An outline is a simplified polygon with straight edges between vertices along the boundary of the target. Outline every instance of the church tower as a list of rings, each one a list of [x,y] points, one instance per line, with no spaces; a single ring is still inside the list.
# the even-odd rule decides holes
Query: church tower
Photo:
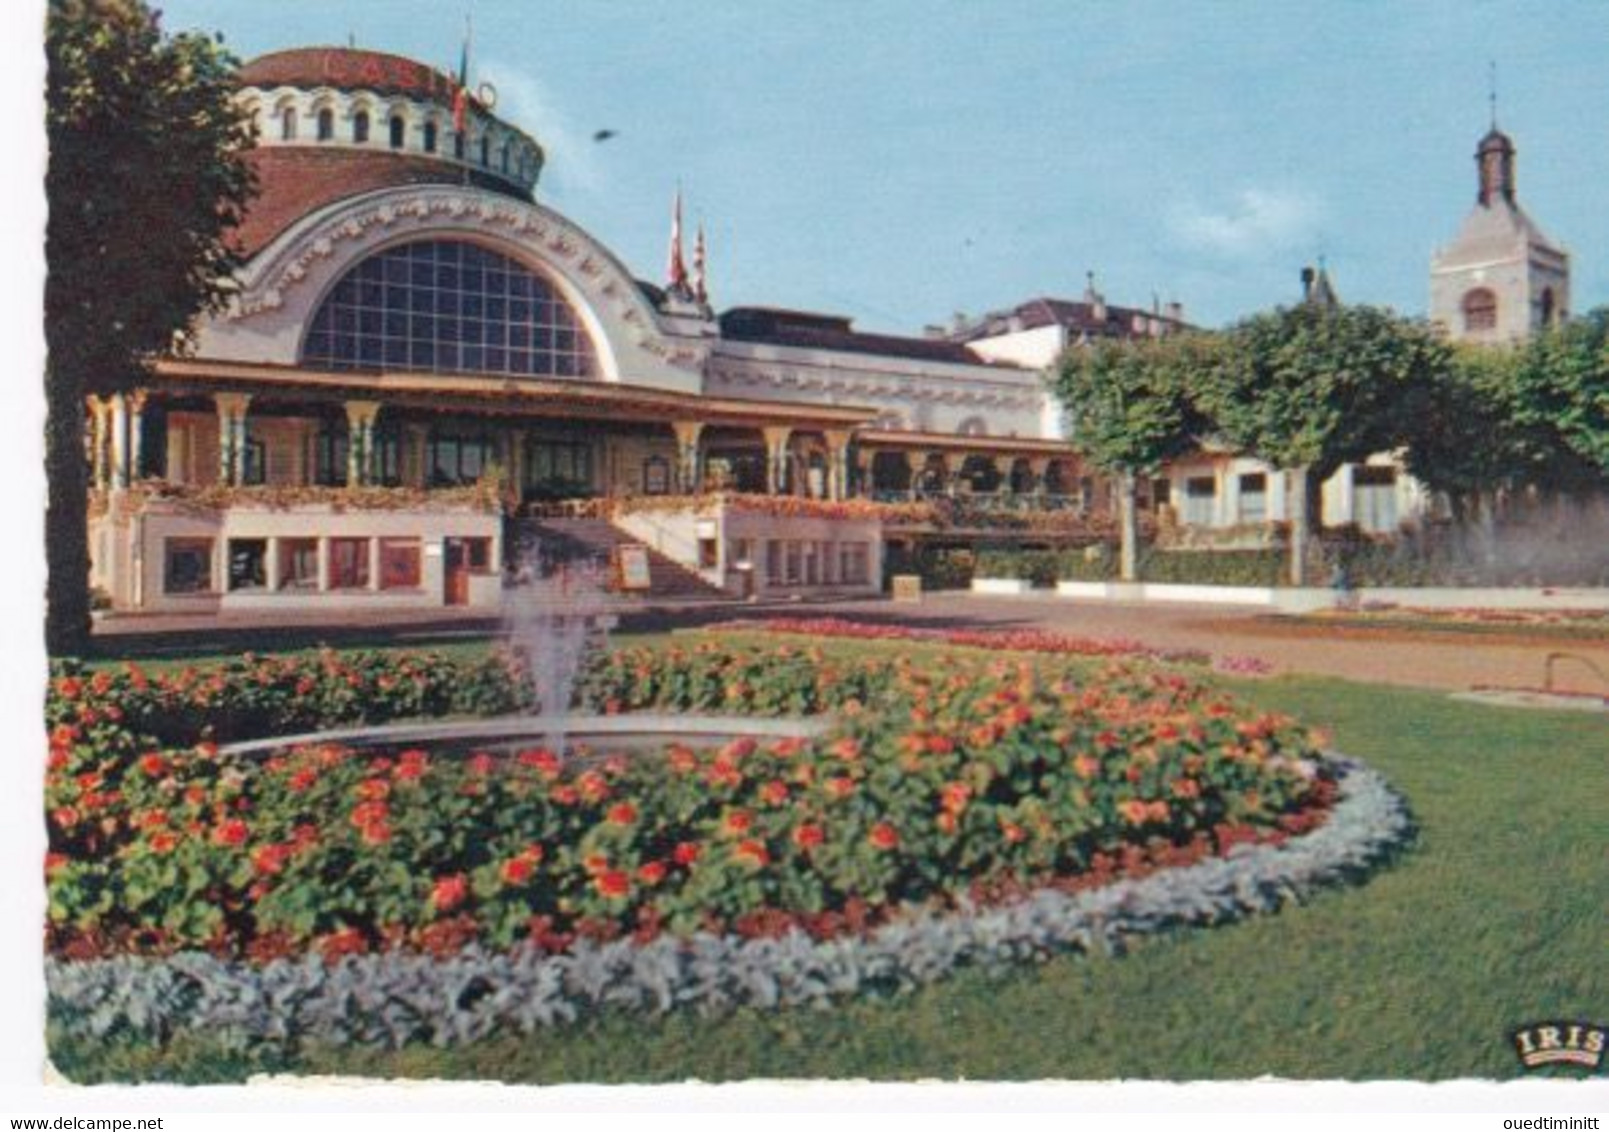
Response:
[[[1515,147],[1512,140],[1496,126],[1495,113],[1492,127],[1479,143],[1475,156],[1478,176],[1477,201],[1452,242],[1431,257],[1430,319],[1455,340],[1505,342],[1518,340],[1567,318],[1569,307],[1569,257],[1565,250],[1548,239],[1517,203],[1515,176]]]

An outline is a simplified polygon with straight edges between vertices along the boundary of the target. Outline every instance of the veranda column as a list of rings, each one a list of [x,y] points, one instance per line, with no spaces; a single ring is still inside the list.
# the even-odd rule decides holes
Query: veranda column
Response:
[[[129,468],[128,417],[126,396],[122,392],[111,395],[111,485],[114,490],[125,488],[129,480],[128,472]]]
[[[783,494],[787,487],[787,451],[792,432],[791,426],[768,426],[761,429],[764,438],[767,452],[767,493],[773,495]]]
[[[851,494],[858,497],[872,497],[875,487],[872,468],[874,456],[872,452],[857,446],[852,449],[851,456],[853,472],[853,481],[850,486]]]
[[[1011,475],[1014,462],[1011,457],[998,455],[991,458],[991,464],[994,470],[996,479],[995,495],[1003,495],[1011,493]]]
[[[1028,462],[1031,478],[1030,490],[1033,494],[1042,496],[1048,493],[1048,472],[1051,461],[1049,457],[1031,457]]]
[[[379,401],[346,401],[345,406],[348,424],[348,461],[347,482],[349,487],[363,486],[371,482],[374,429],[375,419],[380,407]]]
[[[108,438],[107,405],[101,397],[92,395],[87,400],[91,418],[91,460],[94,487],[99,491],[107,487],[107,461],[106,454]]]
[[[406,463],[404,471],[404,480],[409,486],[422,489],[428,486],[428,470],[426,466],[428,427],[422,424],[408,424],[405,429],[406,443]]]
[[[676,437],[678,458],[676,468],[678,494],[687,495],[698,494],[702,488],[702,478],[700,464],[699,442],[704,425],[695,421],[674,421],[672,425]]]
[[[141,478],[143,471],[143,451],[144,411],[148,396],[147,390],[140,389],[131,392],[128,397],[129,415],[129,477],[131,482]]]
[[[849,496],[849,446],[851,433],[847,430],[824,430],[823,435],[828,448],[829,459],[828,472],[828,497],[833,500],[843,500]]]
[[[245,415],[251,398],[250,394],[232,393],[222,393],[213,395],[218,418],[219,448],[219,484],[237,487],[242,481],[245,440]]]

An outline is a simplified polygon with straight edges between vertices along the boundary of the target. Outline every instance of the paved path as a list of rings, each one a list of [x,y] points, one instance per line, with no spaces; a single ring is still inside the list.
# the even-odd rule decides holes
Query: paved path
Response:
[[[1131,638],[1154,647],[1203,649],[1215,656],[1254,656],[1271,663],[1276,672],[1297,672],[1335,676],[1358,681],[1465,690],[1475,685],[1542,686],[1546,656],[1562,651],[1589,659],[1609,674],[1609,641],[1552,640],[1539,636],[1345,629],[1228,607],[1087,603],[1037,596],[1000,598],[942,594],[926,596],[920,604],[897,605],[888,601],[836,607],[800,607],[799,615],[834,614],[862,619],[895,620],[910,624],[1039,629],[1100,638]],[[1560,689],[1607,694],[1609,687],[1583,665],[1567,661],[1557,666]]]
[[[622,609],[621,629],[646,631],[761,617],[839,616],[938,627],[1032,628],[1103,638],[1130,638],[1154,647],[1203,649],[1215,656],[1254,656],[1271,663],[1276,671],[1311,673],[1368,682],[1455,689],[1484,684],[1534,688],[1542,685],[1546,657],[1552,652],[1574,653],[1609,673],[1609,641],[1564,640],[1533,636],[1339,628],[1232,607],[1109,604],[1036,596],[991,598],[965,594],[929,594],[917,605],[878,599],[827,603],[703,604]],[[298,622],[285,617],[236,615],[226,619],[130,618],[103,623],[96,632],[107,654],[159,656],[174,651],[295,648],[318,644],[430,643],[495,635],[499,625],[493,617],[446,617],[440,610],[411,613],[355,613],[343,619]],[[1609,688],[1585,666],[1568,660],[1558,665],[1559,688],[1604,694]]]

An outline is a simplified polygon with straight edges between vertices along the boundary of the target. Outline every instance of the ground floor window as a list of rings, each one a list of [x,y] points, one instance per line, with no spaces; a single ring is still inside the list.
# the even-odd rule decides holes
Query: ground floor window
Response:
[[[170,538],[165,540],[164,591],[169,594],[203,593],[212,591],[212,570],[213,540],[207,539]]]
[[[1358,466],[1353,469],[1354,519],[1365,531],[1386,532],[1394,529],[1398,521],[1397,511],[1396,470],[1388,466]]]
[[[1267,520],[1267,476],[1262,473],[1249,473],[1240,475],[1238,480],[1239,494],[1239,511],[1240,521],[1244,523],[1261,523]]]
[[[432,435],[427,447],[426,462],[427,479],[432,486],[449,486],[476,483],[494,459],[494,447],[490,438],[484,434],[465,434],[437,433]]]
[[[329,543],[330,573],[330,585],[332,589],[365,589],[369,583],[369,568],[370,540],[363,538],[332,538]]]
[[[845,584],[856,585],[866,584],[869,580],[869,567],[870,557],[868,544],[857,542],[841,544],[839,549],[840,565],[840,581]]]
[[[380,585],[382,589],[417,589],[421,584],[421,541],[416,539],[382,538],[380,542]]]
[[[778,540],[768,540],[766,546],[766,574],[768,583],[772,585],[782,585],[785,581],[783,562],[783,543]]]
[[[491,572],[491,540],[487,538],[466,538],[459,541],[463,544],[464,564],[471,572],[482,574]]]
[[[646,459],[643,466],[643,493],[650,495],[664,495],[670,493],[670,468],[667,460],[659,455]]]
[[[535,439],[527,443],[524,488],[533,494],[559,497],[591,494],[594,485],[592,444],[583,442],[566,442]]]
[[[1151,480],[1152,505],[1155,510],[1159,511],[1169,505],[1171,496],[1171,481],[1166,478],[1159,477]]]
[[[228,590],[233,591],[266,587],[267,539],[231,539],[228,543]]]
[[[314,538],[286,538],[279,541],[279,583],[281,589],[316,589],[318,585],[318,540]]]
[[[1185,495],[1182,518],[1185,523],[1204,525],[1209,525],[1213,521],[1216,501],[1216,478],[1212,476],[1188,477],[1185,486]]]

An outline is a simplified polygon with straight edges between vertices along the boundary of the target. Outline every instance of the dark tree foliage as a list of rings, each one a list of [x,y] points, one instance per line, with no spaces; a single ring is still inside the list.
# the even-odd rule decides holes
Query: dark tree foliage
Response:
[[[232,102],[236,61],[215,38],[192,34],[164,36],[156,13],[137,0],[51,0],[47,16],[47,279],[45,287],[48,505],[47,516],[48,599],[47,646],[54,656],[81,651],[89,629],[84,397],[136,384],[149,357],[185,346],[186,332],[197,313],[218,309],[227,299],[238,260],[228,241],[254,189],[242,154],[252,143],[251,125]]]

